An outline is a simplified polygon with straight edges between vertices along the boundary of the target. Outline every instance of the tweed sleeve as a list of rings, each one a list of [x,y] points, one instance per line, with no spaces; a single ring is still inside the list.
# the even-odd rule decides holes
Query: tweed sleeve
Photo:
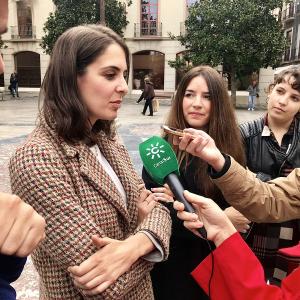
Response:
[[[90,236],[96,234],[103,236],[101,229],[97,228],[92,218],[81,206],[79,200],[76,196],[72,181],[59,157],[36,145],[28,145],[18,149],[10,162],[10,175],[12,192],[18,195],[26,202],[33,206],[35,210],[45,218],[46,222],[46,238],[41,245],[42,249],[48,253],[66,269],[71,265],[75,265],[79,264],[95,252],[96,248],[91,245]]]
[[[135,232],[142,231],[146,231],[150,233],[158,242],[162,247],[163,252],[164,256],[164,259],[167,259],[169,252],[169,243],[171,232],[171,220],[169,212],[167,208],[162,205],[158,203],[157,205],[148,216],[138,227]]]
[[[10,162],[10,174],[12,191],[19,196],[26,202],[33,206],[35,210],[45,218],[46,222],[46,239],[41,243],[40,248],[44,251],[58,264],[65,270],[70,266],[80,264],[98,250],[91,242],[91,236],[96,234],[100,236],[105,236],[100,227],[97,227],[92,216],[83,208],[76,194],[73,182],[59,156],[47,149],[39,145],[31,144],[27,144],[17,150]],[[152,268],[153,264],[140,258],[129,270],[117,279],[117,281],[104,291],[101,295],[95,296],[84,296],[84,299],[119,299],[123,297],[147,275]],[[159,210],[154,214],[156,222],[160,218],[166,220],[166,212]],[[162,234],[155,234],[158,236],[166,243],[167,238],[164,238]],[[148,224],[149,231],[156,226]]]
[[[164,259],[167,259],[169,252],[169,244],[171,233],[171,229],[172,223],[169,210],[163,205],[158,202],[156,206],[144,221],[136,228],[135,233],[141,231],[145,231],[150,233],[162,247]],[[151,180],[148,174],[149,181],[145,180],[145,176],[147,176],[146,172],[143,168],[143,180],[132,167],[132,172],[136,175],[136,179],[138,182],[145,183],[146,188],[149,189],[152,187],[150,183]],[[153,187],[157,187],[157,184],[153,182]],[[132,165],[129,160],[128,165]]]

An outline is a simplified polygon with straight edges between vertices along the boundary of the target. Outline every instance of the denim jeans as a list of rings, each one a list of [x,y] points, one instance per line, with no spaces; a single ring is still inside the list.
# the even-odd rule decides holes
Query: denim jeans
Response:
[[[248,109],[253,109],[255,108],[256,96],[253,96],[249,95],[248,98]]]

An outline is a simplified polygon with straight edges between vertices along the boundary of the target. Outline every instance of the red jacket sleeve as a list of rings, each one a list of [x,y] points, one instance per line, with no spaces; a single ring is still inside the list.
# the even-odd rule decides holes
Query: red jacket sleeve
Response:
[[[240,236],[239,233],[235,233],[221,244],[213,253],[214,263],[214,268],[210,291],[210,297],[214,300],[241,300],[239,299],[248,300],[300,300],[300,268],[297,269],[282,282],[282,287],[272,286],[265,283],[263,267],[250,249]],[[205,291],[208,295],[208,283],[211,275],[212,267],[212,255],[209,255],[191,274],[197,282]]]

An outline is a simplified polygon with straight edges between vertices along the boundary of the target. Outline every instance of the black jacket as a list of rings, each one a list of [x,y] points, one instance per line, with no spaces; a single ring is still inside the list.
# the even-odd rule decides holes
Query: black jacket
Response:
[[[294,133],[291,145],[290,145],[288,153],[284,153],[277,148],[269,137],[263,137],[262,133],[264,126],[264,118],[262,118],[252,121],[240,125],[240,129],[245,145],[247,163],[247,167],[254,173],[260,173],[258,177],[262,180],[265,181],[278,177],[280,173],[281,168],[285,162],[288,162],[293,168],[300,167],[300,135],[299,120],[295,119]]]
[[[208,298],[202,289],[196,283],[190,274],[196,267],[210,252],[208,245],[206,241],[196,236],[184,227],[181,221],[177,217],[172,203],[165,204],[169,209],[172,221],[172,233],[170,243],[170,253],[167,261],[155,264],[151,273],[151,277],[153,285],[155,300],[181,300],[185,299],[192,300],[203,300]],[[203,195],[201,184],[196,180],[195,173],[199,158],[193,157],[189,162],[186,168],[180,168],[180,180],[184,188],[196,194]],[[146,186],[148,189],[159,186],[150,177],[143,168],[142,176]],[[229,206],[224,199],[214,199],[223,209]],[[185,162],[181,164],[185,167]],[[210,247],[214,248],[212,243]]]

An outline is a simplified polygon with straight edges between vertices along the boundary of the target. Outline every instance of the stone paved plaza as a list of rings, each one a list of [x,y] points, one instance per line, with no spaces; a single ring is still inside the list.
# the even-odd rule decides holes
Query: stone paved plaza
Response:
[[[38,111],[38,99],[36,95],[32,95],[28,97],[21,96],[20,100],[7,99],[4,101],[0,101],[0,190],[6,193],[10,191],[8,171],[8,164],[9,158],[16,148],[25,141],[27,135],[31,132],[35,125]],[[148,137],[160,134],[160,125],[163,124],[165,117],[170,107],[170,99],[161,100],[160,110],[152,117],[141,115],[143,102],[136,106],[135,99],[126,98],[122,107],[117,121],[120,138],[128,149],[134,164],[140,174],[142,165],[139,158],[138,149],[138,144]],[[20,279],[15,282],[14,285],[17,291],[17,299],[21,300],[25,299],[32,300],[39,299],[38,290],[38,278],[31,261],[30,256]],[[256,111],[250,112],[244,109],[238,109],[237,114],[239,122],[244,122],[258,117],[263,114],[263,111]]]

